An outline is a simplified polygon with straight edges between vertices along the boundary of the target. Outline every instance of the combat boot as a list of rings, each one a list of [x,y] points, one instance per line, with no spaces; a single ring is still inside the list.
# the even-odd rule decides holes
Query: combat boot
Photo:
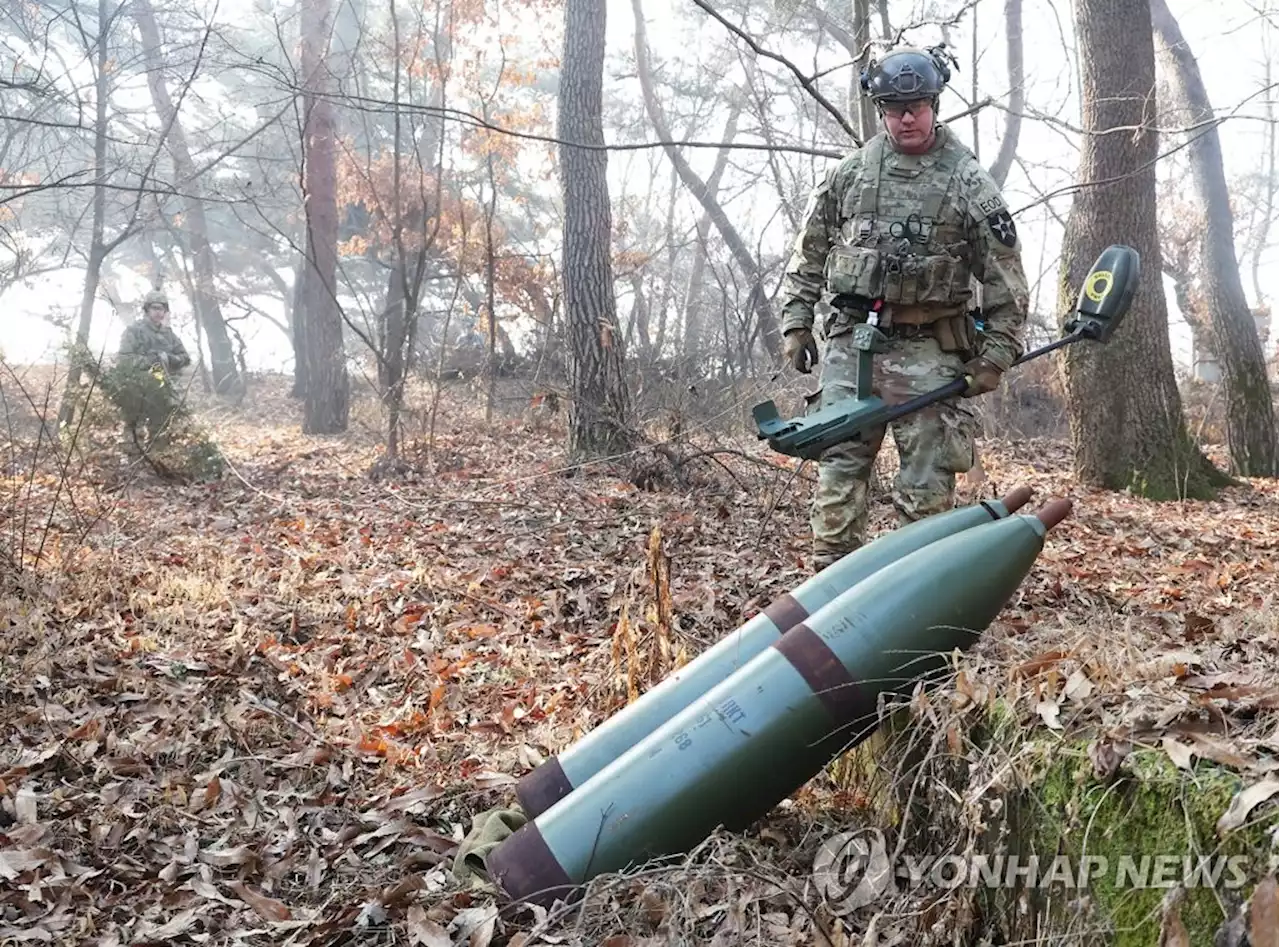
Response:
[[[808,568],[813,574],[817,574],[850,553],[854,549],[840,550],[834,550],[824,544],[820,545],[815,543],[808,559]]]

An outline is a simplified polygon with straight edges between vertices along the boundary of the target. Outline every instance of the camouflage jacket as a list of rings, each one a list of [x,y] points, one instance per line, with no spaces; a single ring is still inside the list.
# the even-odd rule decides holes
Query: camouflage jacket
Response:
[[[121,363],[141,368],[148,368],[160,360],[159,355],[168,355],[168,363],[165,367],[170,371],[180,370],[188,366],[191,360],[183,344],[173,330],[167,326],[156,327],[145,316],[128,325],[122,336],[118,355]]]
[[[895,151],[883,131],[832,169],[812,192],[782,283],[782,330],[814,327],[814,305],[825,296],[828,303],[846,293],[885,299],[891,320],[922,324],[962,313],[973,306],[971,278],[981,285],[984,329],[979,353],[1004,369],[1022,353],[1021,330],[1027,316],[1029,293],[1014,221],[994,181],[970,150],[944,126],[938,125],[936,145],[923,155],[908,155]]]

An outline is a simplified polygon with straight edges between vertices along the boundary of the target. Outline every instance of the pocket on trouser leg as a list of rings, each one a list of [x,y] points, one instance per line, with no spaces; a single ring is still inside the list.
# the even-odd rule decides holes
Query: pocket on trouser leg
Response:
[[[903,418],[894,425],[894,433],[900,456],[900,468],[895,481],[894,500],[903,523],[951,509],[954,499],[955,475],[971,469],[974,462],[974,419],[967,410],[946,403]]]
[[[975,465],[977,419],[968,409],[952,405],[942,405],[939,414],[940,440],[938,448],[938,468],[953,473],[965,473]]]

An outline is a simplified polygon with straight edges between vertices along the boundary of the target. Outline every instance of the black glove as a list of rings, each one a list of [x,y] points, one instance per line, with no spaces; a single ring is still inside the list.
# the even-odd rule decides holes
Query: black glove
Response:
[[[787,331],[784,336],[784,360],[799,372],[808,374],[818,361],[818,350],[812,331],[806,328],[796,328]]]

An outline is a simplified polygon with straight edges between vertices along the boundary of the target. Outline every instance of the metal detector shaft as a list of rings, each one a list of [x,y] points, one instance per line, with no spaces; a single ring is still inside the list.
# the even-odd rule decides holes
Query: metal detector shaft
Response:
[[[859,383],[856,396],[832,403],[802,417],[782,419],[773,400],[755,405],[752,410],[759,438],[767,439],[771,447],[783,454],[816,460],[831,446],[860,437],[864,432],[948,398],[959,396],[968,388],[969,380],[963,377],[899,405],[890,406],[870,392],[870,354],[876,350],[873,345],[858,345],[860,358],[857,376]],[[1132,248],[1118,244],[1107,247],[1100,255],[1082,286],[1073,317],[1066,323],[1067,335],[1020,357],[1015,366],[1085,338],[1105,345],[1128,309],[1139,280],[1139,257]]]
[[[930,405],[962,394],[968,386],[968,380],[964,377],[960,377],[939,388],[915,397],[901,404],[883,409],[878,415],[876,423],[885,423],[912,413]],[[1021,364],[1065,346],[1085,337],[1083,332],[1079,328],[1070,334],[1025,354],[1016,360],[1013,365]]]

